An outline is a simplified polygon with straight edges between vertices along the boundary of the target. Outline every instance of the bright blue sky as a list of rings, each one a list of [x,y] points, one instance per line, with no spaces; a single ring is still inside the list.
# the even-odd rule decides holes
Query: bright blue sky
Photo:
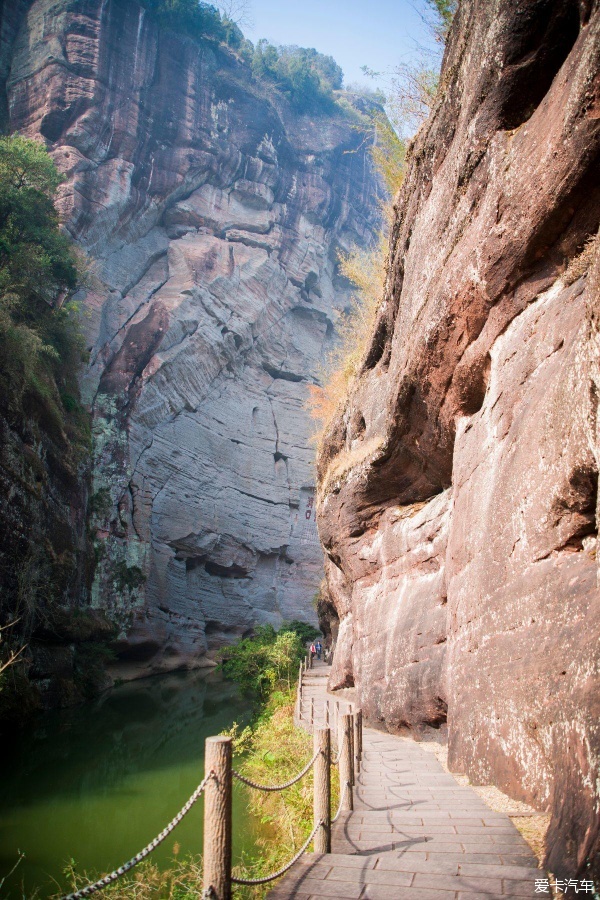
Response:
[[[362,64],[378,71],[391,70],[400,63],[409,61],[415,54],[417,42],[431,46],[431,39],[417,11],[425,6],[423,0],[292,0],[251,0],[251,12],[254,23],[253,27],[244,29],[247,37],[254,41],[264,37],[276,44],[295,44],[314,48],[323,53],[333,56],[344,71],[346,84],[359,82],[377,86],[369,79],[365,79],[360,70]]]

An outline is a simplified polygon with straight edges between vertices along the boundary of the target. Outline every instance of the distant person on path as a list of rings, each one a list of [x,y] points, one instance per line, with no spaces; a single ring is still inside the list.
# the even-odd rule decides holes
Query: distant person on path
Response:
[[[310,649],[309,649],[311,660],[312,661],[313,660],[316,653],[316,648],[314,643],[311,643]]]
[[[322,649],[322,645],[320,641],[321,640],[317,640],[315,647],[318,659],[321,660]]]

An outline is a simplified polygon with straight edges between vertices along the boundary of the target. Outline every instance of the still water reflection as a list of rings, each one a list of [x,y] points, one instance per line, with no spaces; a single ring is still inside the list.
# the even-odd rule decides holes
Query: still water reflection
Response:
[[[65,862],[75,858],[78,870],[109,871],[132,856],[154,837],[179,810],[204,775],[204,739],[249,718],[248,703],[239,697],[236,688],[212,673],[195,672],[166,675],[116,687],[94,703],[70,712],[46,716],[4,750],[0,780],[0,881],[12,867],[20,849],[27,856],[0,891],[2,898],[30,897],[37,887],[39,898],[45,898],[67,885],[62,872]],[[151,856],[161,867],[168,867],[176,843],[181,855],[200,852],[202,845],[202,801],[195,806],[171,836]],[[234,790],[234,859],[253,851],[259,825],[248,816],[245,795]]]

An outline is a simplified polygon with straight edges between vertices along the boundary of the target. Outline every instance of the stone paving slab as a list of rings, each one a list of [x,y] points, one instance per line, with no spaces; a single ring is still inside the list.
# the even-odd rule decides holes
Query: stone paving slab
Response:
[[[492,811],[470,787],[459,784],[443,769],[437,759],[413,741],[364,728],[362,767],[355,788],[355,810],[341,815],[332,832],[332,854],[306,854],[269,894],[270,900],[316,900],[323,897],[351,900],[432,900],[521,900],[535,895],[535,879],[543,876],[533,852],[506,815]],[[324,726],[328,667],[320,666],[304,682],[303,717],[309,716],[313,696],[313,724]],[[339,701],[342,712],[348,708],[348,701]],[[331,711],[336,699],[329,697]]]

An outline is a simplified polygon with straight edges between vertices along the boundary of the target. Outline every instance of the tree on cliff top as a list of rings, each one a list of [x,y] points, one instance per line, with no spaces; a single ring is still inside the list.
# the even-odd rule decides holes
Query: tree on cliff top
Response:
[[[226,41],[226,31],[217,8],[211,5],[193,0],[140,0],[141,4],[153,14],[160,23],[167,27],[196,39],[210,37],[220,40]]]
[[[255,77],[272,81],[279,91],[288,97],[293,106],[300,112],[327,110],[331,109],[333,102],[333,91],[341,89],[343,80],[343,73],[341,68],[332,57],[320,53],[313,48],[302,48],[294,45],[277,47],[264,40],[259,40],[256,45],[252,60],[252,70]]]
[[[319,53],[313,48],[304,48],[296,46],[274,46],[264,39],[257,42],[255,47],[245,39],[240,26],[248,22],[248,9],[243,0],[224,0],[218,4],[222,12],[215,6],[195,0],[138,0],[148,10],[162,26],[197,40],[209,39],[232,47],[251,66],[254,78],[270,81],[277,90],[289,99],[292,105],[299,112],[324,112],[333,110],[333,91],[342,89],[343,71],[332,57]]]

